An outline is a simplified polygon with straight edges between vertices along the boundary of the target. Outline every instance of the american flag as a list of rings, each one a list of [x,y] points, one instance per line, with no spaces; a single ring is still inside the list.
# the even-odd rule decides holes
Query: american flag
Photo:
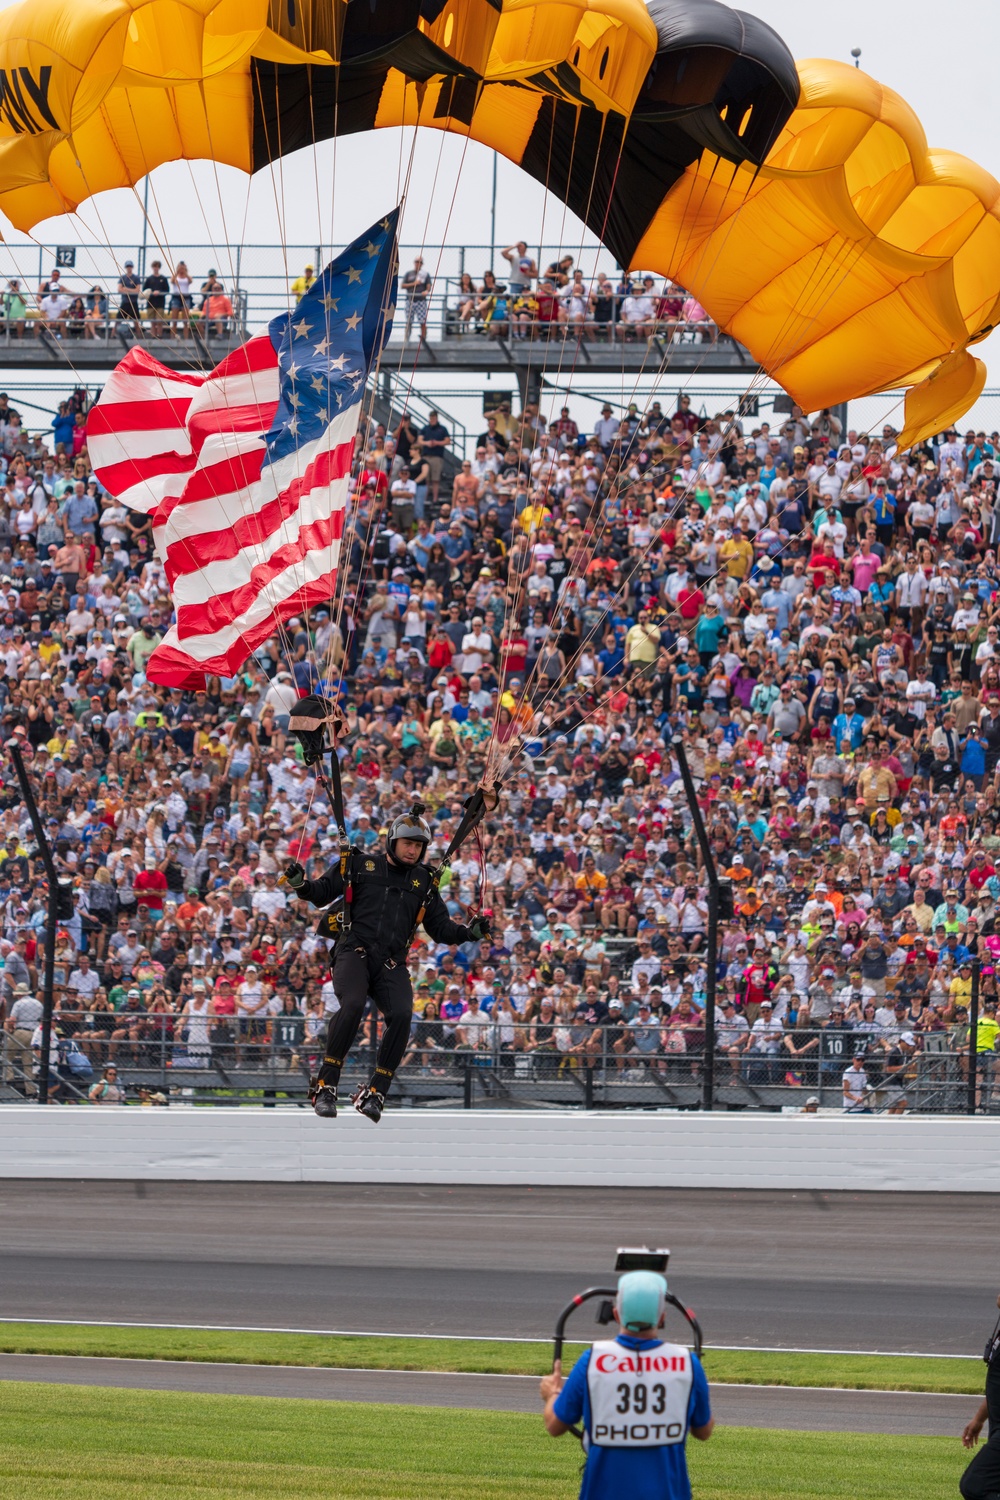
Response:
[[[101,483],[127,507],[151,514],[157,553],[165,566],[176,619],[148,662],[147,677],[160,685],[200,688],[209,674],[230,677],[279,626],[311,604],[333,598],[354,447],[368,374],[390,331],[396,294],[398,208],[372,227],[331,263],[293,310],[271,321],[268,333],[252,338],[205,376],[171,371],[139,346],[118,364],[88,420],[88,450]]]

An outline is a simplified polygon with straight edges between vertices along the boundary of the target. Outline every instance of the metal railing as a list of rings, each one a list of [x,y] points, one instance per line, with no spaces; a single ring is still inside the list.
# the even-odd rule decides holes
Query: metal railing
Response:
[[[141,304],[139,318],[120,313],[115,295],[109,296],[105,308],[74,315],[67,309],[58,317],[48,318],[32,305],[11,311],[9,302],[0,294],[0,343],[15,351],[34,340],[64,345],[68,355],[75,346],[84,349],[96,346],[127,346],[133,340],[196,343],[200,341],[213,344],[245,341],[249,337],[247,292],[237,288],[227,299],[226,309],[219,311],[194,307],[187,312],[153,311]]]
[[[415,1019],[410,1045],[393,1085],[393,1097],[413,1105],[444,1103],[466,1106],[697,1109],[701,1104],[705,1030],[695,1015],[691,1024],[639,1025],[634,1020],[593,1026],[572,1018],[530,1023],[467,1015],[452,1023]],[[153,1092],[169,1103],[198,1102],[237,1105],[283,1102],[306,1104],[308,1081],[322,1062],[324,1028],[302,1014],[268,1019],[217,1017],[193,1024],[169,1012],[61,1010],[59,1060],[51,1085],[54,1102],[83,1103],[104,1066],[113,1062],[128,1099]],[[971,1059],[942,1032],[918,1033],[916,1048],[903,1053],[888,1036],[874,1039],[837,1027],[822,1027],[808,1033],[784,1033],[772,1046],[721,1036],[716,1051],[714,1108],[778,1111],[799,1110],[812,1098],[823,1109],[844,1111],[844,1073],[861,1050],[865,1083],[856,1082],[850,1113],[966,1113]],[[33,1098],[35,1070],[27,1035],[4,1035],[0,1100]],[[976,1108],[981,1113],[1000,1113],[1000,1054],[980,1053],[976,1059]],[[378,1039],[367,1016],[342,1081],[342,1094],[370,1076]]]
[[[167,277],[182,258],[190,268],[195,309],[201,301],[200,285],[214,270],[234,305],[235,316],[251,331],[259,331],[271,318],[295,305],[294,282],[304,275],[307,264],[320,271],[337,251],[319,245],[191,245],[167,252],[141,246],[88,244],[69,247],[7,244],[0,244],[0,282],[4,288],[14,278],[27,305],[27,325],[37,322],[36,291],[58,267],[65,295],[85,297],[99,287],[108,299],[113,320],[118,305],[117,284],[125,260],[134,260],[140,282],[153,258],[163,261]],[[483,285],[485,271],[492,270],[501,286],[507,286],[510,268],[496,247],[485,245],[401,245],[399,256],[402,276],[419,254],[432,281],[427,310],[427,338],[436,340],[462,335],[461,309],[469,297],[461,292],[463,274],[468,270],[476,287]],[[589,288],[603,269],[614,286],[621,282],[621,271],[600,246],[573,252]],[[687,324],[675,319],[658,331],[681,342],[715,340],[715,326],[708,322]],[[531,250],[541,271],[564,256],[564,246],[538,246]],[[401,342],[406,330],[409,300],[401,289],[394,339]],[[490,327],[483,317],[466,322],[463,331],[487,333]],[[596,338],[609,337],[609,324],[591,323],[588,331]],[[618,324],[621,297],[615,295],[610,325]],[[222,337],[217,328],[206,331],[210,338]],[[14,337],[5,321],[2,338]],[[25,318],[12,319],[12,328],[24,322]],[[664,278],[657,276],[654,283],[659,289]],[[512,331],[509,308],[506,329]]]

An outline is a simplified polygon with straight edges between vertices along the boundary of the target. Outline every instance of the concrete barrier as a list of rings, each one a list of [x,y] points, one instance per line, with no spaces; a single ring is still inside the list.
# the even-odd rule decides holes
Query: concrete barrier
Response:
[[[377,1128],[349,1111],[332,1123],[299,1109],[9,1107],[0,1108],[0,1176],[10,1178],[566,1185],[957,1192],[1000,1192],[1000,1126],[990,1118],[860,1117],[649,1112],[621,1113],[409,1110],[389,1112]]]

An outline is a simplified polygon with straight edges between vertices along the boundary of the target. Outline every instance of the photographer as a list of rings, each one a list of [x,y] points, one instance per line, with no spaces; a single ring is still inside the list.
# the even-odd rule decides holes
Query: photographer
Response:
[[[964,1500],[995,1500],[1000,1494],[1000,1319],[984,1349],[984,1360],[987,1366],[985,1385],[985,1397],[974,1417],[966,1426],[962,1434],[963,1445],[968,1449],[976,1448],[985,1421],[989,1421],[989,1434],[985,1447],[974,1456],[959,1481],[959,1491]],[[1000,1308],[1000,1296],[996,1302]]]
[[[713,1428],[707,1380],[697,1355],[685,1346],[665,1343],[658,1334],[665,1320],[667,1286],[664,1277],[651,1271],[630,1271],[620,1278],[614,1312],[620,1331],[615,1339],[597,1342],[579,1358],[564,1385],[559,1361],[540,1384],[546,1429],[557,1438],[583,1419],[586,1455],[580,1500],[686,1500],[691,1494],[684,1447],[688,1432],[701,1441],[710,1438]]]

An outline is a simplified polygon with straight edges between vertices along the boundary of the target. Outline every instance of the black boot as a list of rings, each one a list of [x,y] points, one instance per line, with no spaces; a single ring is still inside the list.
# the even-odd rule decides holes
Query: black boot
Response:
[[[313,1108],[317,1115],[324,1118],[335,1118],[337,1114],[337,1090],[335,1086],[329,1085],[320,1085],[312,1097]]]
[[[369,1085],[360,1087],[352,1097],[355,1109],[374,1123],[378,1123],[383,1113],[385,1098]]]

